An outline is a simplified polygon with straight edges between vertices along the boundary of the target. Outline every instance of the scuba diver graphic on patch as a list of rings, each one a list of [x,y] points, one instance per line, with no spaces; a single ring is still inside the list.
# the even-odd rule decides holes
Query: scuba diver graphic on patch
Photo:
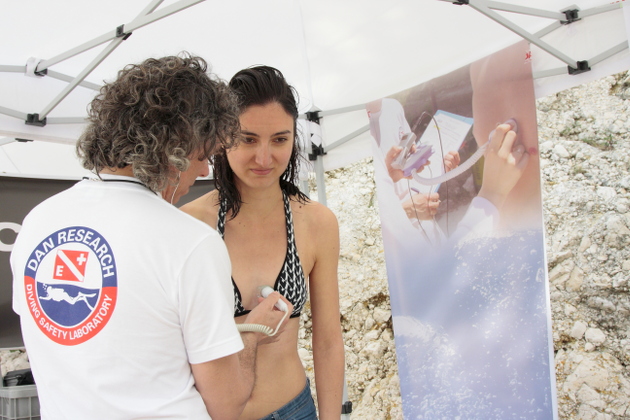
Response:
[[[50,339],[62,345],[76,345],[91,339],[103,329],[111,317],[117,301],[117,272],[113,251],[104,237],[88,227],[74,226],[58,230],[41,241],[31,254],[25,267],[24,284],[29,311],[42,332]]]
[[[55,288],[51,286],[45,286],[47,294],[46,296],[39,297],[40,301],[45,300],[53,300],[57,302],[65,301],[73,305],[78,301],[84,301],[91,311],[95,308],[90,305],[88,298],[96,297],[97,293],[90,294],[86,294],[79,292],[77,296],[71,297],[64,289],[60,288]]]

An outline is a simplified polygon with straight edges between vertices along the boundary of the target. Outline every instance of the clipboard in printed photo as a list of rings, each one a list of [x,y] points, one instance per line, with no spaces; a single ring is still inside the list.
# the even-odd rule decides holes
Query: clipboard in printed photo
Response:
[[[424,112],[414,123],[411,133],[403,139],[402,144],[403,150],[400,155],[402,162],[394,162],[399,164],[406,176],[413,174],[415,170],[428,162],[430,162],[421,172],[422,178],[437,178],[445,173],[443,162],[444,156],[450,151],[458,151],[468,134],[473,124],[473,119],[445,111],[439,110],[432,116]],[[430,186],[422,185],[412,182],[416,191],[426,193],[439,189],[439,184]],[[413,153],[412,145],[416,145]]]

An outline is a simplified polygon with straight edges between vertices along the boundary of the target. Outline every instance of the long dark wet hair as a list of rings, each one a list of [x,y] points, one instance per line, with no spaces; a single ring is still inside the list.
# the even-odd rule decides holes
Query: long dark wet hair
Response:
[[[298,112],[295,89],[287,83],[282,73],[273,67],[265,66],[256,66],[242,70],[235,74],[229,82],[229,86],[238,99],[239,109],[241,115],[249,106],[277,103],[294,119],[294,132],[293,147],[288,166],[280,178],[280,187],[287,195],[297,197],[298,202],[305,203],[310,200],[297,186],[299,171],[300,149],[297,137],[297,124]],[[227,157],[227,148],[222,148],[213,157],[211,161],[214,175],[214,185],[218,192],[219,203],[224,202],[232,220],[237,215],[243,202],[234,180],[234,173],[229,165]]]

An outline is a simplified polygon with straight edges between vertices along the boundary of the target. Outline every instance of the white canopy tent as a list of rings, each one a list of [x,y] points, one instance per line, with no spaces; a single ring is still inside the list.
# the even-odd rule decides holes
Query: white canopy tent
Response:
[[[237,71],[253,64],[267,64],[281,69],[300,94],[300,112],[320,111],[312,116],[320,118],[323,152],[316,164],[319,174],[371,155],[364,103],[405,89],[455,69],[526,37],[531,42],[538,96],[630,68],[623,2],[582,0],[509,0],[502,3],[489,0],[424,0],[364,1],[238,0],[227,2],[195,0],[111,0],[104,2],[77,0],[31,0],[22,2],[4,2],[0,35],[5,40],[0,47],[0,173],[50,177],[76,177],[85,174],[74,156],[73,145],[83,129],[87,106],[104,80],[111,80],[125,64],[186,51],[205,57],[219,76],[227,80]],[[568,75],[569,66],[582,74]],[[312,125],[304,124],[304,131],[312,131]]]
[[[104,80],[112,80],[125,64],[186,51],[204,57],[219,76],[227,80],[238,70],[258,63],[278,67],[300,94],[300,111],[306,115],[303,130],[324,152],[315,162],[321,202],[325,199],[322,179],[323,171],[340,167],[371,155],[365,103],[403,90],[446,73],[525,38],[530,41],[538,96],[630,68],[626,15],[630,15],[622,3],[597,0],[508,0],[501,2],[486,0],[315,0],[237,0],[220,2],[211,0],[28,0],[3,2],[0,27],[0,117],[0,174],[37,177],[78,178],[86,173],[75,158],[74,145],[85,125],[86,108]],[[306,123],[307,119],[319,120],[321,128]]]

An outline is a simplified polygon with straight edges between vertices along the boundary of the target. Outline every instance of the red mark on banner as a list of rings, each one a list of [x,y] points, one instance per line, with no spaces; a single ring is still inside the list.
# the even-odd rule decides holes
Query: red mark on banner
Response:
[[[53,278],[57,280],[74,281],[82,282],[84,279],[87,262],[87,258],[90,252],[84,251],[58,250],[55,261]]]
[[[525,60],[526,64],[527,62],[531,62],[532,58],[532,53],[531,51],[527,51],[525,56]]]

